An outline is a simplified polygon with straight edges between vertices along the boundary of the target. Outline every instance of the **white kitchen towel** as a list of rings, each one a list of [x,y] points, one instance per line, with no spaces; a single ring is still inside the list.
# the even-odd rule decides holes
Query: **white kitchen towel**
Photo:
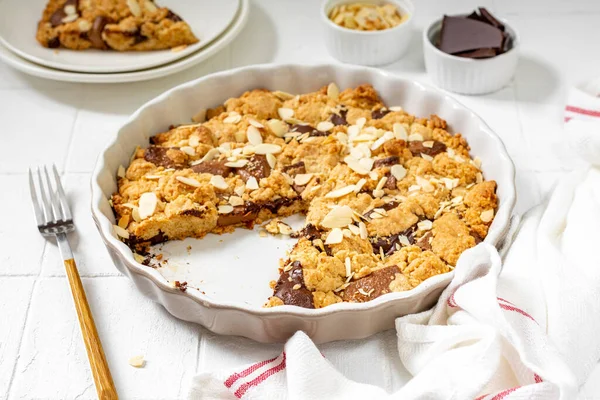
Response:
[[[304,333],[298,332],[286,344],[282,353],[276,358],[232,370],[203,373],[193,378],[189,399],[468,399],[489,400],[512,399],[576,399],[578,390],[600,358],[600,260],[595,246],[600,246],[600,122],[581,121],[574,117],[566,125],[565,138],[572,150],[588,161],[587,166],[562,179],[548,200],[525,215],[515,241],[503,263],[495,248],[484,243],[464,253],[455,269],[455,277],[432,310],[400,318],[396,322],[399,357],[413,377],[399,392],[388,394],[381,388],[351,381],[335,370]]]

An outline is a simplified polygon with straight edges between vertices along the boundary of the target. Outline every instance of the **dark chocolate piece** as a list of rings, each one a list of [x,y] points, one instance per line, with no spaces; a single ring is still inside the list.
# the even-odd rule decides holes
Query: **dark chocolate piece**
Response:
[[[66,0],[60,8],[59,8],[51,15],[50,20],[52,27],[56,27],[63,24],[62,20],[69,15],[65,11],[65,6],[74,6],[78,13],[78,0]]]
[[[481,48],[483,49],[478,49],[476,50],[459,53],[453,54],[460,57],[476,59],[480,59],[493,57],[497,55],[498,53],[498,49],[490,48]]]
[[[48,40],[47,44],[48,48],[56,48],[60,47],[60,40],[58,36],[56,37],[54,37]]]
[[[179,22],[182,21],[182,18],[178,15],[174,13],[170,10],[169,10],[167,15],[166,18],[171,20],[175,22]]]
[[[165,168],[170,168],[181,169],[187,166],[173,159],[168,156],[168,153],[170,150],[175,151],[181,151],[176,147],[169,147],[149,146],[144,153],[144,159],[158,166],[161,166]]]
[[[302,264],[298,261],[294,261],[291,265],[291,269],[288,271],[283,271],[280,276],[274,288],[274,296],[282,300],[285,305],[293,305],[305,308],[314,308],[314,304],[312,294],[305,285],[303,277]]]
[[[88,35],[93,47],[99,49],[107,49],[108,47],[102,37],[102,33],[106,25],[113,22],[110,18],[103,16],[97,16],[94,20],[91,28]]]
[[[255,177],[259,182],[261,178],[268,177],[271,172],[271,168],[267,160],[265,155],[253,155],[245,166],[236,170],[236,172],[246,183],[250,177]]]
[[[423,251],[431,250],[431,241],[433,238],[431,231],[429,231],[419,239],[416,243],[417,246],[421,248],[422,252]]]
[[[391,112],[390,110],[381,108],[383,109],[372,111],[371,116],[372,119],[379,119],[383,118],[386,115]]]
[[[427,147],[423,145],[424,141],[412,141],[408,143],[409,145],[409,149],[413,155],[419,157],[422,153],[429,156],[434,157],[438,154],[446,151],[447,146],[443,143],[438,141],[433,141],[432,147]]]
[[[453,54],[476,50],[483,48],[494,48],[501,49],[504,40],[503,35],[501,30],[484,22],[464,17],[460,17],[444,16],[440,38],[439,49],[447,54]]]
[[[320,131],[313,127],[309,125],[305,125],[295,124],[291,126],[290,130],[291,132],[308,133],[310,137],[321,136],[327,136],[331,133],[330,132],[326,132]]]
[[[386,166],[391,166],[399,163],[399,157],[397,156],[391,156],[384,158],[376,159],[373,164],[373,168],[378,168]]]
[[[384,186],[384,188],[388,189],[393,190],[397,189],[396,183],[397,185],[397,179],[390,173],[388,173],[387,176],[387,180]]]
[[[251,202],[247,202],[242,206],[236,206],[232,212],[228,214],[220,214],[217,221],[217,225],[222,226],[236,225],[242,223],[250,224],[251,225],[258,216],[260,208],[257,204]]]
[[[205,212],[197,209],[187,209],[178,214],[180,215],[189,216],[193,216],[199,218],[203,218],[205,214]]]
[[[501,30],[501,31],[505,31],[505,26],[490,13],[487,9],[483,7],[479,7],[480,18],[484,21],[493,26]]]
[[[371,242],[374,254],[380,254],[383,249],[384,256],[389,256],[398,250],[396,244],[398,244],[398,247],[403,247],[399,240],[399,236],[406,236],[408,240],[411,245],[415,243],[414,233],[415,233],[417,226],[415,225],[402,232],[385,237],[370,237],[369,240]]]
[[[375,208],[376,208],[380,208],[386,211],[388,211],[398,207],[400,203],[395,201],[391,201],[391,202],[383,204],[382,206],[377,207],[366,212],[363,216],[368,219],[370,218],[370,217],[374,212]]]
[[[296,199],[292,198],[278,198],[278,199],[264,203],[260,204],[260,207],[268,210],[275,214],[282,207],[291,205]]]
[[[305,164],[302,160],[300,162],[286,166],[282,168],[282,172],[286,173],[293,177],[294,176],[298,174],[305,174],[306,172]]]
[[[340,110],[339,115],[335,113],[331,115],[330,120],[334,125],[348,125],[348,123],[346,119],[346,116],[348,111],[346,110]]]
[[[369,301],[382,295],[391,292],[390,284],[395,278],[397,273],[401,273],[401,271],[396,265],[392,265],[373,272],[369,275],[368,275],[350,283],[343,292],[342,299],[347,302],[364,302]]]
[[[224,160],[213,160],[209,161],[205,161],[199,164],[197,164],[191,167],[192,170],[197,173],[208,173],[214,175],[220,175],[224,177],[228,176],[232,169],[224,164],[227,162]]]
[[[307,225],[300,230],[300,231],[293,233],[290,236],[293,238],[297,238],[304,237],[311,241],[318,238],[321,238],[321,232],[315,225],[311,224],[307,224]]]

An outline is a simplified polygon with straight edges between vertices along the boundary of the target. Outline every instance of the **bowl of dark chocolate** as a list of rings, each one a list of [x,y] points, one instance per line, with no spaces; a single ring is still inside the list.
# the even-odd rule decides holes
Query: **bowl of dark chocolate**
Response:
[[[469,14],[450,16],[446,15],[430,24],[423,34],[424,54],[426,68],[434,83],[444,89],[463,94],[482,94],[495,91],[507,85],[515,74],[518,58],[518,34],[506,21],[496,17],[484,8],[480,8]]]

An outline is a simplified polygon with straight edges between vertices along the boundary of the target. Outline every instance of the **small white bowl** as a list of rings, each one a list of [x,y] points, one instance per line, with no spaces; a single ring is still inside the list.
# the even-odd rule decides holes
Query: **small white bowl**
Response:
[[[324,25],[326,47],[331,55],[340,61],[351,64],[372,66],[389,64],[399,59],[406,53],[412,34],[414,7],[410,0],[385,0],[386,3],[391,3],[397,6],[401,12],[409,15],[408,20],[392,28],[378,31],[362,31],[345,28],[338,25],[329,19],[328,14],[333,7],[342,4],[353,3],[357,0],[325,0],[320,14]],[[378,0],[361,0],[362,3],[370,3],[377,4],[385,2]]]
[[[503,20],[506,31],[512,38],[512,46],[508,51],[495,57],[484,59],[472,59],[455,56],[443,52],[434,45],[441,29],[442,19],[437,19],[423,33],[423,45],[426,70],[434,84],[443,89],[460,94],[475,95],[494,92],[506,86],[512,79],[515,73],[518,61],[519,39],[517,32]]]

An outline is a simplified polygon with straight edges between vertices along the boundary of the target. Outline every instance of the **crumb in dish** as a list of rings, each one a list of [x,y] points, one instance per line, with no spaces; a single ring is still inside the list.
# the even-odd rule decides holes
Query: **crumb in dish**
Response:
[[[75,50],[94,49],[124,51],[142,51],[178,48],[198,42],[189,25],[169,9],[156,5],[153,0],[49,0],[38,24],[36,38],[42,46],[50,48],[65,48]]]
[[[352,3],[348,4],[341,4],[332,8],[328,15],[329,19],[334,23],[344,28],[363,31],[374,31],[392,28],[401,24],[408,18],[408,14],[400,11],[394,4],[388,3],[377,4],[365,3]]]
[[[176,126],[152,136],[148,147],[137,149],[129,166],[118,170],[118,190],[111,198],[117,221],[114,232],[138,254],[147,253],[148,246],[166,241],[230,232],[237,228],[267,223],[261,233],[289,235],[298,240],[292,250],[280,261],[278,281],[271,281],[272,294],[265,306],[294,305],[307,308],[320,308],[339,302],[365,302],[391,292],[410,290],[430,277],[451,271],[463,251],[485,239],[497,209],[496,182],[483,178],[480,159],[470,157],[468,142],[459,134],[449,134],[446,122],[437,116],[417,118],[397,106],[387,107],[372,86],[366,84],[341,91],[333,82],[315,92],[297,95],[261,89],[252,90],[196,115],[193,124]],[[279,219],[297,213],[306,214],[306,225],[296,233]]]

